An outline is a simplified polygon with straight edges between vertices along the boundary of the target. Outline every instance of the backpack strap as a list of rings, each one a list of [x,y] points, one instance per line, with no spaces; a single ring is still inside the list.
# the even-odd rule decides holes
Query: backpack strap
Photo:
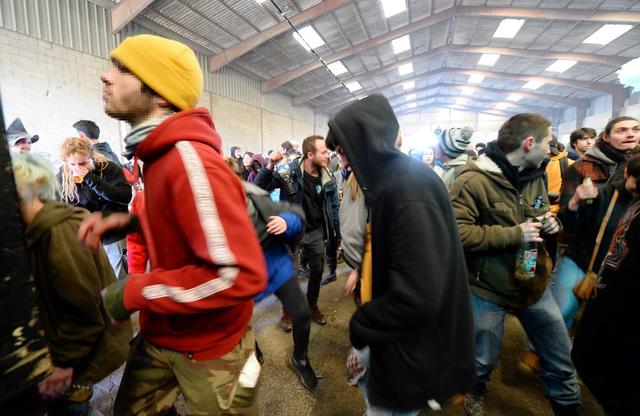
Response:
[[[562,180],[564,181],[565,175],[565,173],[569,166],[568,159],[568,157],[563,157],[565,158],[560,159],[560,172]]]

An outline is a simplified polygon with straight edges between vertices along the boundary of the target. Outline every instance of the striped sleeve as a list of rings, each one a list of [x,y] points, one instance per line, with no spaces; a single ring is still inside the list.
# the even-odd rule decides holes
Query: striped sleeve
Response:
[[[227,180],[227,169],[219,169],[216,163],[205,164],[201,155],[192,143],[183,141],[176,144],[181,166],[177,166],[172,173],[172,183],[168,204],[175,216],[175,229],[164,231],[182,234],[180,240],[188,244],[189,257],[195,259],[175,270],[156,270],[129,280],[125,292],[125,306],[128,310],[147,309],[160,313],[192,313],[196,311],[227,307],[251,299],[263,289],[266,283],[266,273],[257,238],[253,241],[255,234],[247,216],[243,193],[239,183]]]

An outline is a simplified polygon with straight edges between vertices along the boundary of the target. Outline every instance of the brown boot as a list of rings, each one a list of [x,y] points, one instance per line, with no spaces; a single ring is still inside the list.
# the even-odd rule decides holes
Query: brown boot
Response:
[[[279,325],[281,329],[285,332],[290,332],[292,329],[292,321],[290,316],[287,311],[283,308],[283,311],[281,320]]]
[[[312,315],[312,319],[316,324],[320,325],[324,325],[328,322],[327,321],[324,315],[319,309],[317,305],[311,308]]]

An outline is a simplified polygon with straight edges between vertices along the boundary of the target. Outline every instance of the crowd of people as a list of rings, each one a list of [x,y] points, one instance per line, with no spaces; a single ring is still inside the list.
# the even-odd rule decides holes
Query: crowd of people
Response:
[[[112,67],[101,75],[105,113],[132,126],[124,141],[125,164],[100,137],[100,127],[86,119],[73,124],[78,134],[62,142],[59,172],[29,151],[39,136],[29,134],[19,118],[6,129],[40,313],[54,370],[2,406],[23,415],[90,415],[92,387],[125,362],[124,373],[113,408],[114,415],[175,415],[175,398],[182,393],[187,414],[258,414],[256,389],[264,360],[252,328],[253,305],[273,293],[283,303],[280,327],[294,338],[289,365],[304,387],[312,392],[318,386],[309,339],[311,324],[324,325],[328,322],[318,303],[322,285],[334,281],[340,257],[349,269],[345,290],[357,303],[347,333],[352,347],[345,355],[350,383],[360,389],[368,415],[417,415],[425,409],[440,410],[457,397],[469,416],[486,415],[486,393],[499,358],[506,314],[515,315],[527,332],[520,364],[539,377],[554,415],[578,415],[581,404],[579,376],[610,415],[634,414],[634,384],[626,381],[640,370],[632,358],[640,343],[633,330],[640,236],[640,121],[631,117],[613,117],[600,133],[585,126],[572,132],[568,152],[553,134],[550,121],[538,114],[516,114],[502,125],[494,142],[472,144],[473,130],[468,127],[439,130],[437,147],[403,154],[401,129],[389,101],[375,94],[348,105],[330,119],[328,136],[311,135],[300,143],[288,141],[264,155],[232,146],[227,157],[208,110],[196,107],[203,89],[203,76],[195,54],[184,45],[155,35],[130,36],[111,52]],[[298,283],[298,274],[309,278],[305,296]],[[139,330],[134,332],[130,317],[138,311]]]

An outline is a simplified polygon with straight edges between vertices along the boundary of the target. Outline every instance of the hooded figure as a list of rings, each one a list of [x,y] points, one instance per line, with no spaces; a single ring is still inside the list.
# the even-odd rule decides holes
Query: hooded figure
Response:
[[[350,341],[356,349],[370,348],[370,363],[365,375],[366,391],[370,406],[402,410],[426,409],[430,399],[443,403],[453,395],[470,389],[474,385],[473,325],[464,255],[447,190],[437,175],[418,160],[405,155],[395,147],[399,134],[399,124],[388,101],[383,96],[371,95],[344,108],[329,122],[328,145],[345,155],[364,193],[367,207],[371,210],[370,220],[372,232],[372,299],[355,312],[350,323]]]
[[[230,155],[236,162],[237,163],[240,175],[244,174],[245,168],[243,164],[243,155],[241,151],[239,156],[236,155],[236,151],[240,151],[241,150],[240,146],[232,146],[230,151]]]
[[[249,167],[250,172],[247,179],[248,183],[253,183],[257,175],[265,164],[265,158],[260,154],[254,154],[251,159]]]

